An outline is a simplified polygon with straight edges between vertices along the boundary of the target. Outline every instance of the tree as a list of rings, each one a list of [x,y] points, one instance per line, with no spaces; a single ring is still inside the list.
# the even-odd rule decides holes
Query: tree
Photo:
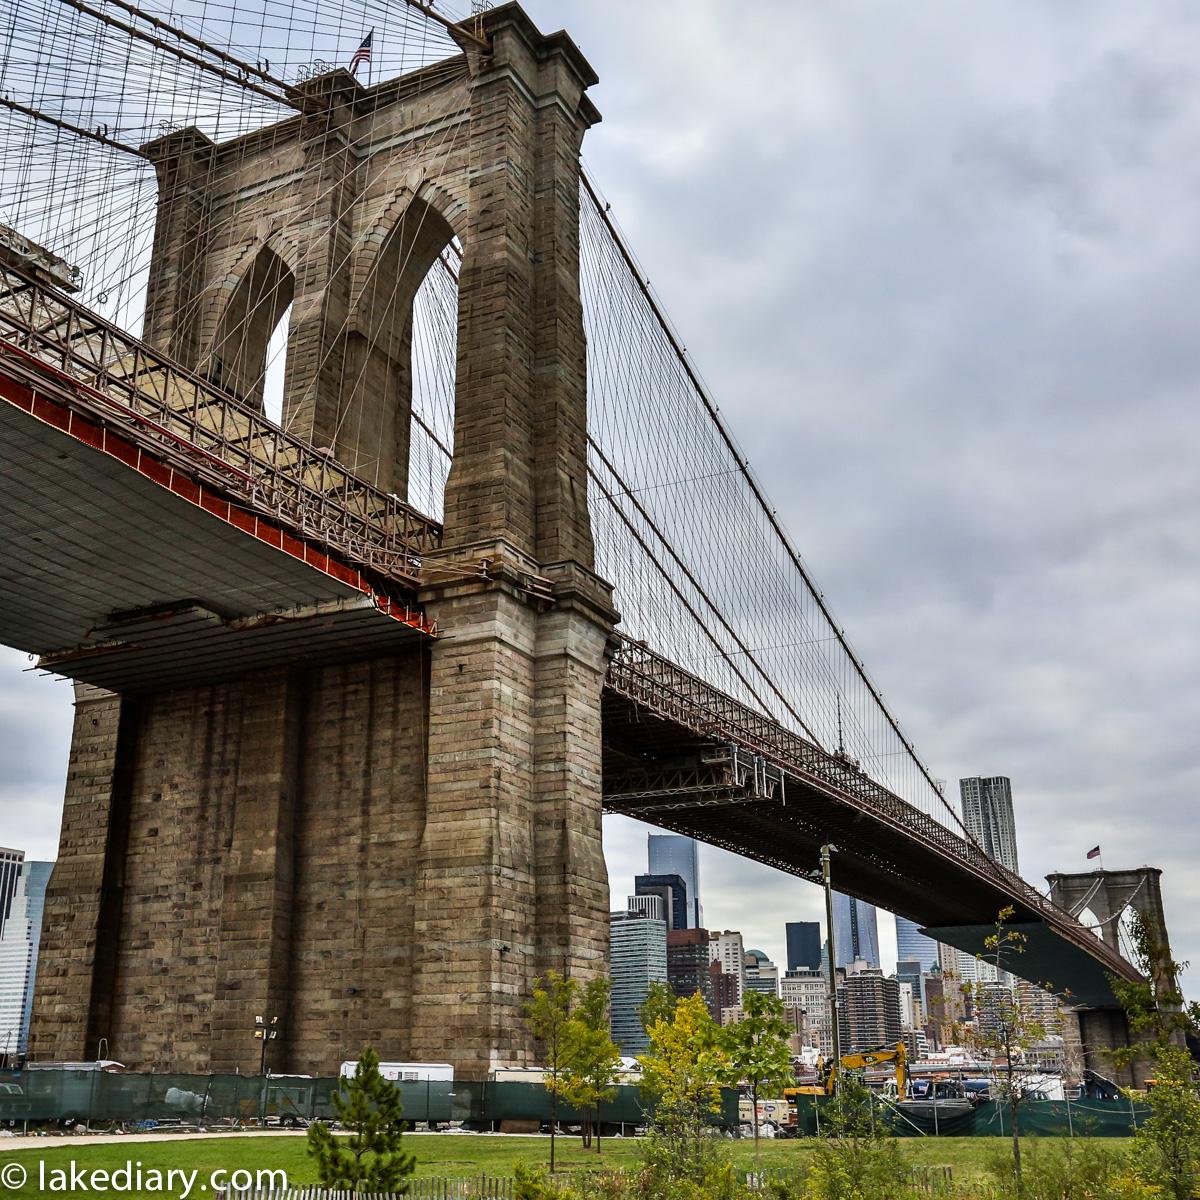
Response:
[[[1155,1050],[1156,1079],[1147,1099],[1153,1115],[1137,1130],[1130,1160],[1135,1177],[1173,1200],[1189,1200],[1200,1193],[1200,1095],[1196,1064],[1186,1049],[1166,1044]]]
[[[570,1026],[579,989],[577,981],[552,970],[535,981],[531,999],[525,1006],[525,1013],[532,1033],[544,1050],[546,1072],[543,1085],[551,1098],[550,1171],[555,1172],[556,1150],[556,1136],[560,1101],[567,1092],[566,1073],[570,1051]]]
[[[790,1028],[784,1017],[784,1006],[779,998],[748,990],[743,1001],[744,1018],[721,1030],[721,1042],[730,1064],[729,1078],[732,1083],[744,1082],[748,1087],[753,1107],[752,1123],[755,1146],[755,1166],[759,1164],[759,1130],[758,1101],[765,1089],[780,1090],[794,1081],[789,1044]]]
[[[720,1030],[712,1019],[700,993],[677,1001],[671,1020],[660,1017],[649,1027],[650,1050],[638,1058],[643,1070],[643,1090],[656,1100],[654,1123],[664,1151],[660,1165],[667,1174],[701,1181],[709,1165],[705,1153],[708,1118],[720,1109],[720,1081],[728,1075],[729,1060],[721,1044]]]
[[[909,1185],[910,1167],[896,1139],[888,1134],[875,1118],[873,1093],[856,1074],[841,1072],[837,1094],[822,1110],[820,1135],[817,1140],[811,1168],[803,1195],[814,1200],[891,1200],[912,1195]]]
[[[648,1034],[651,1028],[660,1020],[670,1022],[673,1018],[678,1000],[668,983],[652,982],[649,986],[648,993],[639,1010],[643,1030]]]
[[[1014,1180],[1018,1197],[1023,1194],[1023,1183],[1019,1126],[1019,1108],[1025,1097],[1024,1079],[1017,1068],[1033,1044],[1044,1039],[1047,1031],[1018,993],[1002,985],[989,990],[987,985],[978,983],[969,986],[975,1000],[975,1028],[969,1039],[976,1047],[1001,1059],[1003,1078],[1000,1091],[1009,1108],[1012,1142]],[[985,940],[983,960],[992,963],[1000,974],[1007,972],[1016,958],[1024,952],[1028,940],[1026,935],[1008,925],[1016,910],[1009,905],[998,913],[993,932]]]
[[[1195,1036],[1200,1030],[1200,1003],[1186,1004],[1178,982],[1187,965],[1173,960],[1166,945],[1138,911],[1132,910],[1129,931],[1132,943],[1131,959],[1141,974],[1141,979],[1132,981],[1116,976],[1108,976],[1114,992],[1125,1013],[1130,1032],[1138,1038],[1139,1044],[1112,1052],[1117,1065],[1128,1067],[1149,1048],[1151,1054],[1169,1046],[1181,1044],[1189,1034]]]
[[[600,1127],[601,1105],[615,1096],[615,1084],[620,1068],[620,1050],[611,1037],[609,1015],[610,979],[601,975],[589,981],[580,994],[578,1004],[567,1025],[564,1079],[564,1089],[567,1100],[583,1113],[582,1134],[584,1147],[590,1147],[593,1123],[596,1131],[596,1153],[600,1153]]]
[[[1155,1064],[1155,1081],[1148,1098],[1152,1116],[1137,1132],[1130,1158],[1133,1173],[1140,1181],[1175,1200],[1186,1200],[1200,1192],[1200,1084],[1195,1063],[1183,1044],[1200,1029],[1200,1004],[1187,1005],[1177,983],[1186,965],[1172,960],[1166,946],[1136,910],[1132,922],[1133,960],[1144,978],[1134,982],[1110,976],[1114,991],[1125,1010],[1130,1031],[1141,1043],[1113,1053],[1118,1065],[1129,1065],[1150,1049]]]
[[[331,1095],[336,1118],[351,1136],[335,1138],[325,1122],[314,1123],[308,1130],[308,1153],[315,1159],[320,1183],[328,1188],[358,1192],[404,1194],[408,1191],[408,1179],[415,1167],[415,1157],[402,1151],[402,1101],[400,1088],[380,1075],[378,1054],[369,1046],[363,1048],[353,1077]]]

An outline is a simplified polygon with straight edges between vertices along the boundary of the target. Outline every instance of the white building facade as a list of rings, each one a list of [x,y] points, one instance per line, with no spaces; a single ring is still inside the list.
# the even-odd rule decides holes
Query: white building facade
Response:
[[[53,863],[26,861],[23,852],[0,848],[0,1054],[5,1060],[26,1053],[37,966],[45,893]]]
[[[651,983],[668,983],[666,935],[667,925],[665,920],[636,911],[613,912],[610,917],[611,943],[611,1032],[623,1055],[637,1055],[649,1049],[649,1042],[642,1023],[641,1010],[648,996]],[[638,897],[639,900],[650,899],[661,903],[660,897]]]

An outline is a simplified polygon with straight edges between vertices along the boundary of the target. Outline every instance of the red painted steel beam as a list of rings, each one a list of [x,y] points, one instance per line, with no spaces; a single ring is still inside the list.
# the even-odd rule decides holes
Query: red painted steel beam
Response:
[[[241,508],[170,464],[157,459],[107,426],[84,417],[53,396],[22,383],[0,372],[0,399],[30,416],[30,417],[119,462],[159,486],[241,532],[366,595],[383,615],[433,637],[437,635],[436,623],[431,623],[401,599],[379,591],[363,574],[258,515]],[[24,356],[28,362],[49,370],[30,356]],[[205,454],[197,448],[188,446],[194,453]],[[217,462],[226,471],[227,464]]]

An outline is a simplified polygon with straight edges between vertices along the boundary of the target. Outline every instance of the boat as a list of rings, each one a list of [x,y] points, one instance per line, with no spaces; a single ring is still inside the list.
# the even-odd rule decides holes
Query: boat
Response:
[[[944,1121],[952,1121],[970,1113],[975,1106],[975,1101],[959,1080],[945,1079],[941,1080],[913,1080],[905,1097],[892,1100],[893,1107],[904,1116],[922,1125],[936,1125]]]

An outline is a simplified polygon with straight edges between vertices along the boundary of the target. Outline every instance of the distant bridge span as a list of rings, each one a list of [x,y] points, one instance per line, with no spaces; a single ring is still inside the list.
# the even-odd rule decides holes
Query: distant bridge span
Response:
[[[36,280],[0,269],[0,521],[11,568],[0,587],[0,640],[39,656],[43,669],[127,695],[209,683],[278,663],[305,666],[410,649],[439,635],[415,603],[422,558],[438,548],[440,525],[370,486],[227,395]],[[1109,975],[1138,979],[1133,967],[1023,880],[876,782],[844,755],[830,754],[639,643],[617,637],[602,701],[604,807],[698,839],[802,877],[811,877],[822,842],[835,842],[838,888],[929,926],[939,939],[975,952],[999,909],[1011,905],[1031,944],[1016,971],[1070,993],[1078,1005],[1113,1007]]]

